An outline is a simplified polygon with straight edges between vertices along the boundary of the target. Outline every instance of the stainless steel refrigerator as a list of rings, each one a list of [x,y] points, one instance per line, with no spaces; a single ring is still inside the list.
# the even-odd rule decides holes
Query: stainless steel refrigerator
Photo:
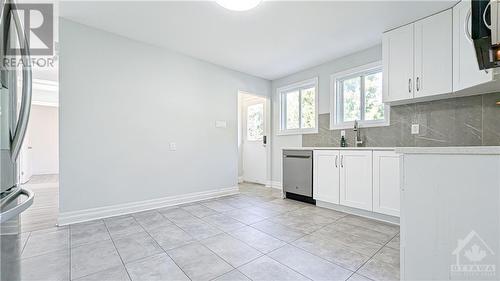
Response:
[[[18,159],[27,128],[30,112],[31,103],[32,75],[29,65],[30,58],[29,49],[22,24],[14,2],[7,0],[0,0],[0,62],[1,66],[0,111],[0,248],[1,252],[0,261],[0,280],[21,280],[20,254],[23,237],[20,228],[20,214],[32,205],[34,198],[34,193],[19,185],[19,170]],[[22,59],[24,63],[9,64],[5,61],[13,59],[20,62]]]

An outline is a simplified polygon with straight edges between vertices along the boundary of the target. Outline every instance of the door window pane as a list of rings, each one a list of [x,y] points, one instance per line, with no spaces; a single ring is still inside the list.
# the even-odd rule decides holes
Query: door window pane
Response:
[[[251,105],[247,107],[247,139],[250,141],[260,141],[263,139],[264,129],[264,104],[262,103]]]
[[[343,80],[341,85],[343,92],[343,121],[345,122],[357,120],[361,120],[361,77],[354,77],[354,78]]]
[[[286,93],[286,129],[299,129],[300,122],[299,109],[299,91],[293,91],[295,92],[290,92]]]
[[[315,89],[316,88],[312,87],[311,88],[303,89],[301,91],[301,127],[304,128],[314,128],[315,126],[315,93]]]
[[[382,72],[375,73],[365,76],[365,120],[383,120],[385,108],[382,102]]]

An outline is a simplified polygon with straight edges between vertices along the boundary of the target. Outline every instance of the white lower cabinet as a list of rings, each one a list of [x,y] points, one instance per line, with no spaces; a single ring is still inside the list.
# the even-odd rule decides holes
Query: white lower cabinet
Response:
[[[372,211],[372,151],[346,151],[340,151],[340,204],[351,207]]]
[[[363,150],[314,150],[313,179],[313,198],[320,201],[379,213],[399,217],[399,183],[400,179],[399,172],[399,156],[392,151],[386,150],[381,151]]]
[[[379,213],[395,216],[400,216],[400,157],[397,153],[390,151],[373,151],[373,211]]]
[[[340,151],[334,150],[315,150],[313,157],[314,161],[313,165],[314,169],[313,176],[313,195],[314,199],[332,203],[339,204],[340,164]]]

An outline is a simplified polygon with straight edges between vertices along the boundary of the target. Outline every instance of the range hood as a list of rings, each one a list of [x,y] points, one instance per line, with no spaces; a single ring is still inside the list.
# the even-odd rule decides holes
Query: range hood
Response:
[[[500,67],[500,0],[473,0],[471,3],[471,35],[476,52],[476,56],[478,61],[479,69],[488,69]]]

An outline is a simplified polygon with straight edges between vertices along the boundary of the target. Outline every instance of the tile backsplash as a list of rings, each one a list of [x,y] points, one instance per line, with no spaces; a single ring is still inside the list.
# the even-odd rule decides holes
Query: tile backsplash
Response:
[[[363,146],[378,147],[395,147],[434,146],[500,146],[500,106],[496,105],[496,101],[500,101],[500,93],[479,95],[405,105],[391,106],[390,125],[383,127],[361,128],[361,137],[364,142]],[[303,134],[302,143],[304,147],[313,146],[340,146],[341,130],[329,130],[329,114],[319,114],[319,132],[315,134]],[[354,134],[353,129],[346,129],[347,146],[353,146]],[[420,124],[420,132],[416,135],[411,134],[411,124]]]

